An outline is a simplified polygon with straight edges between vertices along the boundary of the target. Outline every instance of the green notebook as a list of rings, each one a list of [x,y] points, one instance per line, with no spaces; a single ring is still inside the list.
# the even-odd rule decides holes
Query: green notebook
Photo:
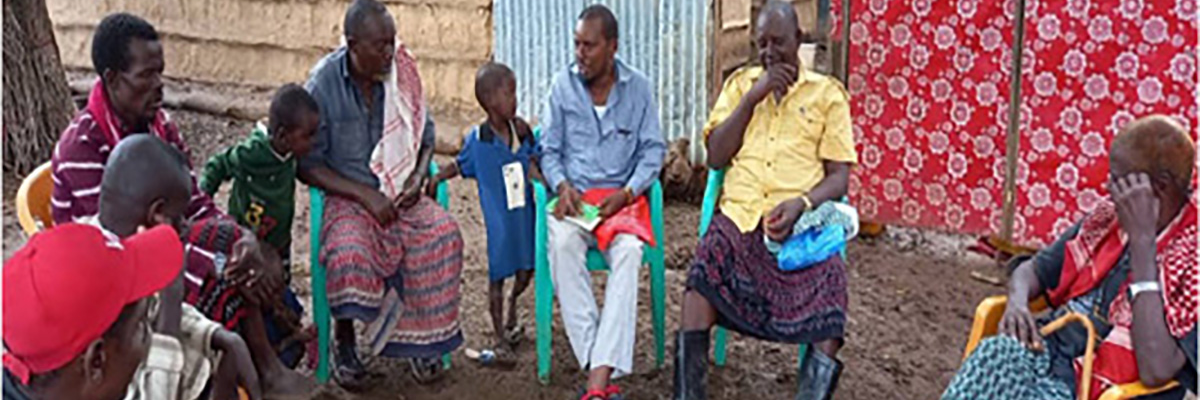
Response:
[[[583,202],[581,215],[575,216],[566,216],[564,220],[571,222],[583,228],[588,231],[592,231],[601,221],[600,210],[597,206]],[[555,208],[558,202],[559,198],[555,198],[546,205],[546,213],[553,214]]]

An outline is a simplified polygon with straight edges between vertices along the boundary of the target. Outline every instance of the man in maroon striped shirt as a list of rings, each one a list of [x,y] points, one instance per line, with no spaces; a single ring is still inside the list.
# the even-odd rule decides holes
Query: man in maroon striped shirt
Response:
[[[127,137],[142,134],[154,135],[191,158],[177,127],[162,109],[164,60],[162,46],[155,28],[140,17],[122,13],[108,16],[97,26],[92,45],[92,61],[99,78],[91,91],[87,106],[79,112],[57,143],[52,160],[54,188],[51,201],[54,223],[90,222],[98,217],[101,183],[106,163],[117,143]],[[155,200],[149,214],[177,214],[187,221],[167,221],[170,225],[188,227],[180,233],[185,235],[187,258],[184,280],[186,299],[209,318],[242,335],[250,348],[266,394],[289,394],[300,388],[307,388],[306,379],[283,365],[268,338],[263,310],[272,307],[268,302],[282,301],[283,272],[279,263],[265,263],[256,236],[218,210],[211,199],[197,187],[193,172],[190,201],[185,212],[162,213],[160,207],[167,207],[165,199]]]

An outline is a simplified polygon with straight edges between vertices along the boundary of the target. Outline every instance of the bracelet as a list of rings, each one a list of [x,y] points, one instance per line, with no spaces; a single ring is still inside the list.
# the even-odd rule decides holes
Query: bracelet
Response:
[[[626,203],[633,203],[636,198],[636,197],[633,193],[632,189],[628,187],[624,187],[622,191],[626,196]]]
[[[1130,299],[1131,301],[1136,298],[1139,294],[1147,292],[1161,292],[1161,287],[1157,281],[1144,281],[1140,282],[1134,282],[1129,285],[1130,295]]]
[[[807,212],[811,210],[813,205],[812,202],[807,195],[803,195],[800,199],[804,202],[804,207],[803,212]]]

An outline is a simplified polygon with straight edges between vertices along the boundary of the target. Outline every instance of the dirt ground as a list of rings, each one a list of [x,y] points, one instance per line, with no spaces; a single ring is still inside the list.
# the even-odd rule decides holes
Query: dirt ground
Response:
[[[960,362],[975,304],[986,296],[1003,292],[1001,288],[970,278],[972,271],[992,276],[1000,275],[992,261],[963,251],[970,238],[893,228],[883,237],[851,243],[849,251],[850,304],[846,346],[839,356],[847,365],[835,399],[866,399],[889,398],[926,399],[938,397]],[[575,399],[584,379],[570,351],[561,323],[554,328],[554,363],[551,385],[541,386],[536,379],[532,313],[533,295],[531,288],[520,305],[530,339],[519,351],[520,367],[504,372],[475,365],[460,353],[454,355],[453,368],[442,381],[428,386],[417,385],[410,377],[406,364],[387,360],[371,360],[370,366],[387,376],[367,393],[349,395],[330,388],[321,398],[376,399]],[[710,370],[709,392],[712,399],[780,399],[793,397],[796,383],[796,347],[767,343],[731,335],[728,366]],[[475,348],[488,344],[491,328],[486,309],[486,267],[485,232],[473,182],[457,180],[451,183],[451,208],[466,238],[462,317],[467,346]],[[677,328],[685,271],[695,245],[699,206],[671,203],[666,210],[668,308],[667,313],[668,335]],[[619,382],[631,399],[665,399],[670,398],[673,344],[668,338],[667,359],[663,369],[654,369],[649,290],[643,278],[639,306],[638,341],[634,375]],[[172,112],[189,141],[197,168],[212,153],[239,140],[249,131],[250,123],[181,111]],[[311,291],[308,286],[308,195],[302,187],[297,196],[298,212],[294,231],[295,289],[307,299]],[[11,208],[17,181],[6,176],[4,192],[4,256],[6,260],[24,240]],[[598,285],[604,276],[596,275]]]

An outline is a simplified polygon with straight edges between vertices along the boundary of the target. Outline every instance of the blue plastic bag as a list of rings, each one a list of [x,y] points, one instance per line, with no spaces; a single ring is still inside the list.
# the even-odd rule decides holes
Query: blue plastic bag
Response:
[[[845,228],[839,224],[830,224],[822,227],[813,228],[794,234],[783,243],[782,248],[777,255],[779,268],[784,271],[793,271],[802,270],[827,260],[831,257],[839,254],[846,247],[846,235]]]

